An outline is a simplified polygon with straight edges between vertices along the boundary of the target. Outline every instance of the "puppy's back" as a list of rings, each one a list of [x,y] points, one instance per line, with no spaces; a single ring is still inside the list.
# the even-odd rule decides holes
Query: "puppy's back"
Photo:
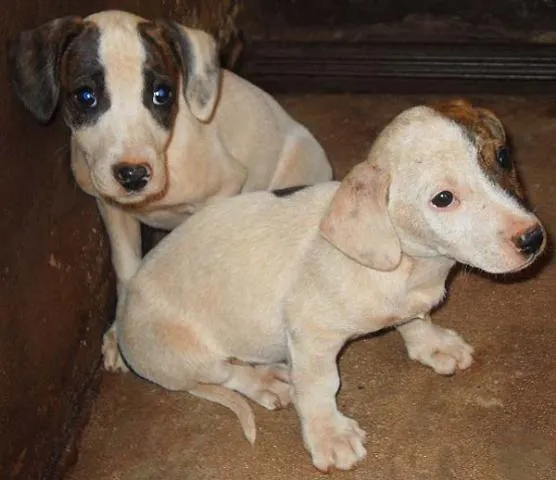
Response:
[[[303,146],[303,157],[299,166],[316,164],[318,173],[315,179],[310,176],[305,177],[305,182],[316,183],[330,180],[332,173],[326,154],[321,146],[307,128],[296,120],[270,95],[253,84],[229,71],[222,70],[222,89],[218,106],[215,112],[215,117],[222,140],[232,155],[248,167],[252,174],[245,191],[250,191],[266,189],[270,184],[280,160],[286,153],[292,142],[300,142]]]
[[[169,234],[146,258],[129,285],[123,316],[123,320],[137,326],[143,321],[152,322],[151,310],[162,304],[179,312],[187,310],[187,315],[206,321],[225,316],[230,327],[236,322],[244,322],[254,315],[265,315],[270,323],[279,314],[278,309],[282,299],[295,278],[303,257],[318,235],[318,225],[339,183],[329,182],[304,189],[288,197],[278,197],[268,192],[251,193],[221,200],[205,208]]]

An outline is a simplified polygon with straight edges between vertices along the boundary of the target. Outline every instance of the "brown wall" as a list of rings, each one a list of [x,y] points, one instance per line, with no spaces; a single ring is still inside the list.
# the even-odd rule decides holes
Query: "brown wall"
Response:
[[[550,1],[538,0],[521,0],[517,1],[505,0],[370,0],[275,0],[271,1],[251,0],[243,0],[244,8],[240,18],[240,23],[249,37],[278,37],[288,30],[308,29],[307,39],[311,38],[311,29],[340,29],[369,27],[373,25],[387,23],[406,23],[408,27],[420,19],[442,18],[452,23],[456,21],[469,24],[473,27],[488,25],[496,29],[503,28],[513,30],[532,31],[536,29],[553,30],[556,20],[556,4]],[[429,28],[435,29],[431,24]]]
[[[83,15],[106,8],[128,9],[148,17],[166,13],[185,22],[187,15],[178,8],[184,2],[141,0],[20,0],[3,3],[0,19],[0,88],[1,94],[0,121],[0,234],[2,238],[0,259],[0,478],[35,479],[58,477],[58,461],[67,457],[87,404],[98,371],[102,333],[112,313],[114,289],[111,266],[108,259],[108,246],[93,200],[78,189],[71,176],[68,159],[68,131],[59,118],[51,126],[41,126],[27,113],[11,91],[6,69],[6,40],[9,35],[38,25],[56,17],[69,14]]]
[[[283,0],[265,1],[255,0],[245,0],[246,10],[249,15],[291,26],[373,23],[400,20],[411,14],[456,15],[467,21],[478,22],[494,18],[511,26],[531,25],[535,21],[543,20],[548,14],[553,20],[556,7],[553,2],[540,0],[522,0],[518,1],[504,0],[432,0],[307,0],[301,1]]]

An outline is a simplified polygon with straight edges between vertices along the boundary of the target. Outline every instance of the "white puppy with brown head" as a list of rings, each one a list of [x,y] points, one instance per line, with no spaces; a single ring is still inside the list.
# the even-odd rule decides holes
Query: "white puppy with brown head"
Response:
[[[292,118],[266,93],[230,72],[219,68],[216,43],[207,33],[164,20],[148,21],[132,14],[119,11],[104,11],[84,18],[64,17],[23,33],[10,42],[9,55],[15,90],[27,108],[42,122],[50,120],[59,104],[71,132],[71,164],[76,180],[84,191],[96,197],[110,238],[113,263],[121,291],[140,263],[141,255],[140,221],[155,228],[172,229],[212,199],[255,190],[276,189],[298,184],[312,184],[331,179],[332,172],[324,151],[310,133]],[[105,340],[105,365],[109,368],[119,367],[115,338],[110,334]]]
[[[444,299],[447,274],[457,261],[494,273],[519,271],[533,262],[545,246],[545,232],[536,216],[521,204],[522,193],[505,142],[504,129],[494,114],[464,102],[454,102],[436,107],[418,106],[401,113],[380,133],[366,161],[356,166],[341,183],[331,182],[307,188],[283,197],[270,193],[254,193],[221,201],[210,206],[171,233],[150,253],[132,280],[117,322],[124,356],[138,374],[171,390],[184,390],[232,408],[239,417],[248,440],[255,440],[254,416],[241,394],[270,409],[282,407],[292,400],[300,416],[305,444],[318,470],[348,469],[365,456],[364,433],[355,422],[338,411],[335,399],[339,384],[336,356],[348,339],[394,325],[404,338],[410,356],[444,375],[471,366],[473,349],[457,334],[432,324],[428,313]]]

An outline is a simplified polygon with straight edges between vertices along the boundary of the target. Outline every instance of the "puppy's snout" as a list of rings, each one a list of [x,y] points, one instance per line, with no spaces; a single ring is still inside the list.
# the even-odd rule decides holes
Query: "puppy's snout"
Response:
[[[543,229],[540,225],[536,225],[529,228],[523,232],[515,236],[513,240],[518,250],[525,255],[531,255],[539,252],[539,251],[544,244],[545,235]]]
[[[151,174],[151,170],[149,164],[138,164],[120,163],[113,166],[113,172],[116,179],[127,191],[138,191],[144,188],[148,182]]]

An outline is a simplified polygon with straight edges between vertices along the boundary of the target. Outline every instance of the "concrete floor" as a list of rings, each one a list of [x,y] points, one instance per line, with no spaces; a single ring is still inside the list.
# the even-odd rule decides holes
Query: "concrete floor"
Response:
[[[556,471],[556,263],[549,255],[535,277],[526,281],[488,278],[475,273],[461,271],[452,282],[448,302],[433,316],[438,324],[458,330],[476,349],[475,363],[469,370],[446,378],[408,359],[401,338],[396,332],[358,341],[346,350],[340,361],[342,387],[339,397],[339,407],[368,431],[368,458],[352,472],[331,474],[336,478],[386,480],[554,480]],[[82,438],[78,462],[68,476],[71,480],[156,480],[160,479],[281,480],[321,478],[302,446],[298,421],[292,408],[272,413],[254,405],[258,428],[257,442],[252,448],[244,438],[235,415],[222,407],[185,394],[167,392],[130,374],[105,374],[89,425]],[[397,113],[409,106],[430,101],[433,97],[413,96],[335,96],[280,97],[286,108],[313,131],[328,151],[339,178],[354,164],[362,160],[377,132]],[[516,157],[533,206],[552,234],[556,231],[556,120],[556,98],[481,96],[470,99],[497,112],[512,136]]]

